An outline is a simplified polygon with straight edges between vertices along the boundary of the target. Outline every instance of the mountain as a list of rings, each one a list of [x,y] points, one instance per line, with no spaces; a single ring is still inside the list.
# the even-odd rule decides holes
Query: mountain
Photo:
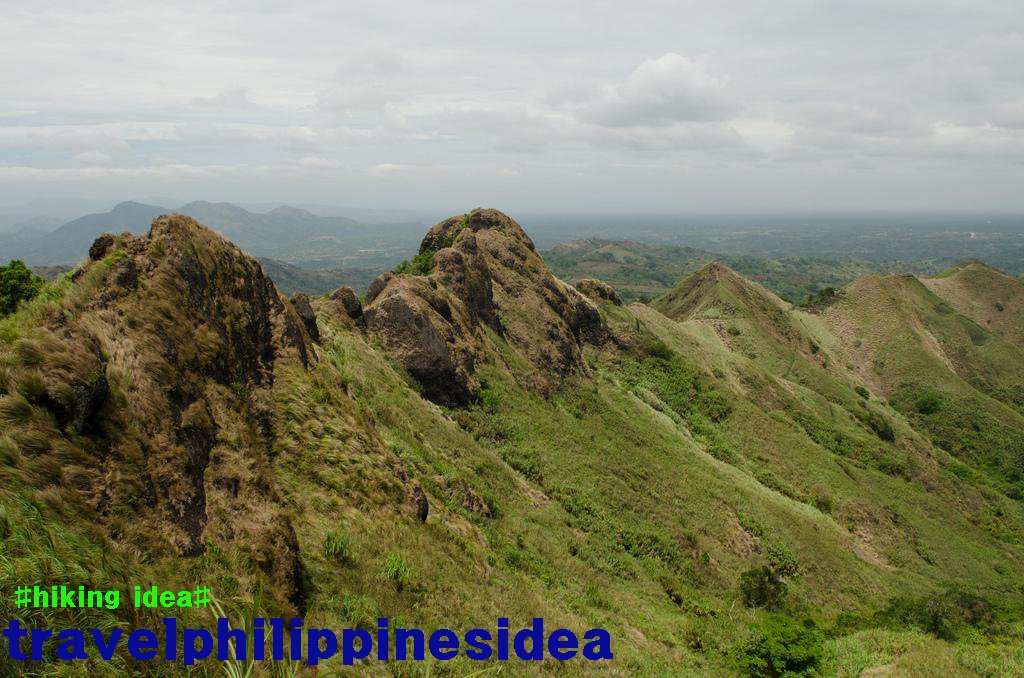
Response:
[[[253,213],[229,203],[213,203],[200,201],[189,203],[179,208],[178,212],[191,216],[204,223],[208,224],[227,238],[236,242],[247,251],[262,256],[273,255],[283,242],[293,243],[326,238],[335,238],[350,235],[359,227],[358,223],[345,217],[320,217],[304,210],[290,207],[279,207],[263,214]]]
[[[187,203],[176,212],[199,219],[252,253],[265,256],[280,255],[283,246],[293,247],[298,243],[350,236],[359,228],[357,222],[341,217],[319,217],[304,210],[282,206],[263,214],[252,213],[229,203],[200,202]],[[20,258],[33,265],[71,264],[82,260],[89,245],[100,233],[125,231],[137,233],[139,228],[161,214],[172,212],[169,208],[132,202],[125,202],[117,205],[109,212],[84,216],[66,223],[53,231],[35,238],[14,242],[4,240],[11,245],[9,258]]]
[[[165,208],[133,202],[123,202],[106,213],[86,215],[68,222],[53,231],[32,239],[14,243],[4,242],[4,257],[21,259],[31,265],[47,266],[78,263],[84,257],[91,243],[103,232],[118,232],[125,231],[137,233],[157,216],[167,212]]]
[[[1024,349],[987,330],[973,320],[956,312],[953,306],[911,275],[892,275],[860,279],[849,286],[842,298],[823,312],[821,317],[833,333],[837,361],[844,365],[874,391],[882,395],[937,444],[981,472],[1014,497],[1024,496]]]
[[[346,286],[320,298],[283,298],[254,259],[186,215],[160,216],[145,234],[100,237],[79,272],[56,281],[0,324],[0,494],[4,591],[28,581],[119,587],[150,580],[175,591],[206,582],[238,625],[262,615],[302,616],[310,626],[375,629],[380,616],[428,629],[491,627],[503,616],[515,630],[542,616],[546,628],[609,629],[616,657],[600,667],[615,675],[859,675],[867,669],[916,675],[1011,675],[1020,674],[1024,514],[1020,493],[1022,349],[973,321],[909,274],[864,277],[809,308],[797,308],[721,263],[708,263],[651,304],[624,304],[610,285],[590,278],[576,287],[557,280],[520,224],[497,210],[481,209],[443,220],[428,230],[413,258],[373,281],[363,302]],[[595,668],[581,659],[502,665],[462,657],[437,666],[455,676],[481,670],[589,675]],[[83,609],[75,624],[102,627],[160,624],[155,611]],[[171,673],[170,664],[139,665],[121,656],[89,666],[91,674]],[[43,627],[67,624],[62,610],[16,610],[6,597],[0,610]],[[409,665],[366,661],[354,670],[402,674]],[[209,624],[209,611],[183,610],[180,624]],[[54,676],[62,666],[44,660],[37,672]],[[322,670],[344,670],[335,657]]]
[[[0,215],[0,241],[5,241],[13,235],[23,238],[37,237],[53,230],[63,224],[62,220],[44,216]]]

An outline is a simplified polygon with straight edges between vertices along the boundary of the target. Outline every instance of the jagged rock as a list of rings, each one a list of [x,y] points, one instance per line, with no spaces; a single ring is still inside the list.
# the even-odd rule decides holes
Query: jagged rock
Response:
[[[373,302],[380,293],[394,276],[391,272],[384,272],[372,281],[367,290],[365,298],[365,304],[368,305]]]
[[[421,385],[425,396],[447,405],[464,405],[472,399],[477,385],[471,377],[476,359],[463,326],[451,322],[451,310],[446,301],[424,279],[403,276],[395,279],[365,311],[366,326],[370,332],[378,336],[390,352],[398,356],[406,369]]]
[[[461,478],[455,481],[453,489],[455,490],[457,500],[462,507],[468,511],[489,518],[493,517],[493,513],[489,505],[475,492],[471,489],[466,481]]]
[[[412,494],[413,503],[415,507],[418,520],[422,523],[426,522],[429,511],[429,503],[426,495],[420,484],[416,483],[413,487]]]
[[[576,336],[592,344],[599,344],[604,342],[606,338],[606,330],[599,309],[577,289],[561,282],[565,294],[571,303],[567,306],[566,321]]]
[[[316,315],[310,303],[308,295],[301,293],[297,293],[291,297],[290,302],[296,313],[306,329],[311,339],[316,342],[320,342],[320,335],[316,320]]]
[[[477,383],[473,375],[478,362],[489,357],[498,362],[503,360],[490,337],[496,335],[513,346],[533,369],[513,372],[523,385],[545,393],[565,375],[588,372],[582,357],[581,342],[600,341],[603,329],[598,308],[573,288],[555,279],[518,223],[495,209],[483,209],[442,221],[431,228],[421,243],[420,254],[432,253],[433,269],[427,276],[385,273],[371,284],[364,312],[368,328],[420,383],[426,396],[444,404],[463,404],[477,397]]]
[[[361,322],[363,318],[363,307],[353,289],[347,286],[343,286],[331,293],[330,299],[340,304],[348,317],[354,321]]]
[[[97,238],[90,247],[88,253],[90,260],[94,261],[98,261],[104,257],[116,239],[112,234],[104,233]]]
[[[616,305],[621,305],[622,301],[615,289],[607,283],[596,279],[587,278],[579,280],[575,285],[575,288],[584,295],[596,301],[608,301]]]

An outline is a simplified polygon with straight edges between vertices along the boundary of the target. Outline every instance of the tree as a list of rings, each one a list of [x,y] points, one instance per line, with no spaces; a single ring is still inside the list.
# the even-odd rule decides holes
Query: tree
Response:
[[[777,614],[767,616],[749,643],[741,652],[740,663],[751,676],[762,677],[820,675],[818,669],[823,651],[823,635],[809,622],[801,623],[787,616]]]
[[[0,317],[14,312],[20,302],[33,298],[40,290],[44,282],[42,278],[32,273],[21,260],[11,260],[8,264],[0,267]]]

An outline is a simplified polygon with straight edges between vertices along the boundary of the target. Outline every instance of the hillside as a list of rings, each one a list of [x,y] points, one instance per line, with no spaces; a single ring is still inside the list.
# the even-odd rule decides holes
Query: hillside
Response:
[[[0,456],[4,591],[26,581],[95,585],[157,580],[166,588],[208,583],[231,616],[301,615],[309,625],[374,629],[380,615],[425,628],[490,626],[503,615],[518,629],[539,615],[550,628],[608,628],[617,658],[598,666],[549,659],[528,666],[458,659],[421,668],[439,676],[486,670],[566,675],[776,675],[786,668],[843,677],[891,664],[906,672],[1007,676],[1023,666],[1024,511],[1018,490],[1021,349],[969,320],[911,276],[884,276],[856,281],[824,307],[801,311],[722,264],[708,264],[651,305],[622,304],[612,287],[593,279],[574,287],[555,278],[518,222],[487,208],[446,219],[428,230],[413,261],[373,281],[363,303],[346,287],[314,300],[285,300],[253,259],[188,216],[158,217],[145,235],[102,237],[84,265],[0,323]],[[409,675],[420,668],[393,661],[345,668],[329,660],[324,675]],[[88,666],[91,674],[168,673],[174,666],[120,660]],[[118,612],[87,611],[78,622],[109,628],[146,622]],[[940,390],[938,410],[919,406],[923,388]],[[67,625],[58,613],[40,613],[27,621]],[[9,617],[27,617],[6,598],[0,605]],[[43,663],[39,673],[56,676],[60,664]]]
[[[990,331],[1019,346],[1024,346],[1024,331],[1019,320],[1024,311],[1024,282],[979,262],[973,260],[948,270],[942,275],[932,278],[925,278],[921,281],[933,292],[947,301],[960,313],[970,318]]]

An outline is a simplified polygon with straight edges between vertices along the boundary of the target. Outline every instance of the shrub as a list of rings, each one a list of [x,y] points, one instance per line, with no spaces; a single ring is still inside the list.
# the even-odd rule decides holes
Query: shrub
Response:
[[[833,508],[833,500],[830,492],[828,488],[821,484],[816,484],[811,491],[811,503],[820,511],[824,513],[830,513]]]
[[[899,598],[892,600],[886,609],[879,614],[882,620],[901,626],[915,626],[944,640],[951,641],[957,640],[965,628],[969,627],[985,631],[992,629],[996,621],[992,604],[981,596],[960,590],[951,589],[942,593],[934,594],[918,598]]]
[[[45,282],[41,277],[33,274],[21,260],[11,260],[8,264],[0,267],[0,317],[14,312],[20,302],[29,300],[37,295]]]
[[[870,400],[870,392],[863,386],[857,385],[854,389],[856,393],[866,400]]]
[[[770,568],[782,577],[788,577],[796,575],[799,571],[799,564],[796,558],[787,546],[781,543],[774,543],[767,546],[766,553]]]
[[[740,665],[751,675],[760,677],[816,675],[823,653],[823,636],[810,621],[800,622],[785,615],[772,614],[757,628],[753,639],[741,650]]]
[[[329,532],[325,537],[323,544],[324,553],[327,558],[343,565],[352,565],[355,561],[354,552],[352,548],[350,540],[347,535],[335,532]]]
[[[403,260],[393,271],[394,274],[427,275],[433,270],[435,250],[425,250],[414,257],[411,261],[407,260]]]
[[[882,415],[876,412],[868,411],[862,418],[880,439],[890,442],[895,441],[895,434],[890,421]]]
[[[408,584],[411,578],[411,568],[402,557],[393,553],[389,553],[384,562],[381,573],[381,579],[387,582],[393,582],[399,591],[403,590]]]
[[[781,607],[788,592],[786,584],[775,570],[766,565],[751,569],[743,573],[740,578],[740,590],[745,603],[749,607],[758,607],[775,610]]]
[[[671,360],[674,356],[673,352],[662,340],[655,338],[649,338],[644,344],[644,351],[652,358],[665,361]]]
[[[671,568],[676,570],[681,564],[682,557],[678,545],[667,535],[658,531],[639,528],[622,530],[618,536],[619,543],[626,552],[637,558],[650,558],[660,561]]]
[[[943,405],[942,396],[935,392],[928,392],[919,396],[914,403],[914,409],[919,413],[925,415],[929,415],[939,411]]]

